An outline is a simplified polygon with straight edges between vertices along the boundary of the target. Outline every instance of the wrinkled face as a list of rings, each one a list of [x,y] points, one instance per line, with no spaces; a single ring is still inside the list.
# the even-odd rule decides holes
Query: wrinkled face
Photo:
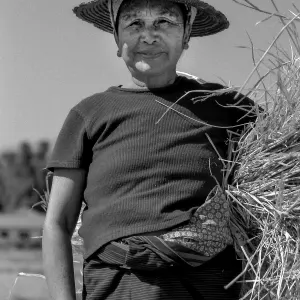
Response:
[[[176,4],[168,1],[154,0],[127,0],[120,9],[118,21],[117,43],[123,58],[127,66],[132,74],[152,75],[165,73],[176,69],[177,63],[182,53],[184,40],[188,37],[185,33],[184,19],[180,7]]]

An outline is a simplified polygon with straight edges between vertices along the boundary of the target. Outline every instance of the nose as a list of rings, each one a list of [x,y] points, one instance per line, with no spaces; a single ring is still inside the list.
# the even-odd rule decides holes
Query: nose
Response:
[[[153,25],[149,27],[145,28],[144,29],[141,35],[141,41],[150,45],[151,45],[157,42],[158,40],[158,35]]]

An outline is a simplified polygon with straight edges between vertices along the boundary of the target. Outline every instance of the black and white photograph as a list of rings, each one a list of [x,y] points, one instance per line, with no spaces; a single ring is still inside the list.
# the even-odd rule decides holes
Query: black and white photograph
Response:
[[[300,0],[0,0],[0,300],[300,300]]]

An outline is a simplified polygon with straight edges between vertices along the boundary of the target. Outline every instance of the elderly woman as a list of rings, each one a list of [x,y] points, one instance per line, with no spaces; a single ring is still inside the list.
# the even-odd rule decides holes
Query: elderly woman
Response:
[[[118,299],[224,299],[238,299],[239,285],[234,285],[228,289],[223,288],[242,270],[234,252],[229,226],[229,210],[227,201],[215,188],[222,180],[223,165],[218,157],[226,157],[227,129],[236,130],[255,119],[245,115],[254,104],[245,96],[239,103],[241,108],[235,106],[234,93],[209,93],[224,88],[218,84],[200,82],[177,74],[176,66],[191,37],[203,36],[217,33],[227,28],[229,24],[225,16],[208,4],[198,0],[176,0],[172,1],[146,0],[100,0],[80,5],[73,10],[78,17],[93,24],[102,30],[113,33],[118,49],[117,55],[123,59],[131,75],[131,81],[108,89],[85,99],[72,108],[63,125],[47,167],[54,172],[53,184],[44,228],[43,247],[45,271],[52,299],[75,300],[75,294],[71,245],[70,241],[83,202],[86,204],[79,233],[84,242],[83,300]]]

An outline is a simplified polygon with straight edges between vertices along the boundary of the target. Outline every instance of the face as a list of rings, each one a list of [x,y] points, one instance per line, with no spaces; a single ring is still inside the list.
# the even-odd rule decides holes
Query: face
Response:
[[[161,74],[167,72],[173,72],[176,68],[177,63],[183,51],[184,43],[187,37],[185,33],[184,19],[180,7],[176,4],[168,1],[154,0],[127,0],[121,7],[118,20],[118,31],[116,39],[123,58],[132,75],[152,75]]]

